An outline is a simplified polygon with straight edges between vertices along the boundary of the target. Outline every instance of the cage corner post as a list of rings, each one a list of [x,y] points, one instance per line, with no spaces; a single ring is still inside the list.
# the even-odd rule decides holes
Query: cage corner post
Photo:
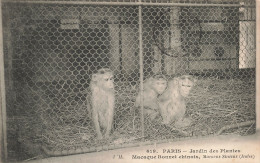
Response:
[[[256,45],[256,98],[255,96],[256,100],[256,131],[260,132],[260,103],[259,99],[260,93],[260,84],[259,79],[260,81],[260,74],[259,76],[260,70],[260,65],[259,67],[260,61],[260,47]],[[256,19],[257,17],[256,22],[256,44],[260,45],[260,20],[259,22],[260,14],[260,9],[259,11],[260,5],[260,0],[256,0]]]
[[[143,69],[144,65],[143,64],[143,51],[142,28],[142,7],[140,4],[138,7],[138,11],[139,23],[138,21],[139,27],[138,26],[139,30],[139,61],[140,67],[139,65],[140,69],[139,71],[140,73],[140,85],[141,99],[142,97],[141,104],[141,129],[142,133],[141,134],[142,140],[144,140],[144,112],[143,95],[143,89],[144,91],[143,84],[144,74]],[[141,0],[139,1],[141,4]]]
[[[6,119],[6,103],[5,92],[5,88],[4,69],[4,62],[3,45],[3,41],[2,16],[2,2],[0,2],[0,33],[1,31],[0,38],[0,109],[1,107],[0,114],[0,146],[1,151],[0,156],[0,162],[6,162],[8,156],[7,149],[7,138]]]

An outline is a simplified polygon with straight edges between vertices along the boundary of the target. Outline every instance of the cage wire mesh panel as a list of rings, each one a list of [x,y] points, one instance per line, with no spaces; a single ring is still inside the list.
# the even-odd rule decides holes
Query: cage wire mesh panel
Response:
[[[144,53],[147,63],[143,63],[148,67],[145,72],[164,74],[170,78],[180,75],[191,74],[197,77],[198,81],[191,94],[186,100],[187,104],[187,115],[191,116],[193,121],[188,128],[172,131],[173,126],[167,127],[159,125],[157,122],[147,122],[146,127],[147,134],[156,139],[169,138],[191,135],[208,135],[214,133],[221,133],[223,126],[229,125],[251,120],[255,118],[255,85],[255,80],[254,69],[249,69],[255,66],[255,42],[252,37],[255,32],[255,18],[252,14],[253,8],[221,7],[194,7],[188,6],[186,7],[144,7],[144,35],[144,43],[151,41],[144,48]],[[251,126],[243,131],[236,131],[242,134],[246,134],[254,132],[254,126]],[[247,69],[241,69],[243,64]]]
[[[4,3],[3,11],[4,29],[4,42],[7,100],[9,155],[14,158],[19,151],[34,155],[40,155],[42,147],[49,155],[63,155],[103,150],[134,145],[144,141],[153,141],[157,142],[187,137],[234,133],[242,135],[255,133],[255,45],[255,7],[231,6],[233,4],[247,4],[253,1],[188,1],[156,1],[158,4],[167,2],[209,4],[225,4],[225,6],[159,5],[142,5],[142,47],[139,46],[138,5],[99,5],[12,3]],[[191,123],[183,128],[176,128],[173,124],[169,126],[162,124],[162,118],[159,114],[154,120],[144,116],[144,132],[142,129],[140,109],[134,105],[136,96],[140,90],[140,68],[143,68],[144,80],[159,73],[165,75],[168,80],[181,75],[192,75],[197,81],[189,96],[185,100],[187,108],[186,116],[191,118]],[[91,75],[101,68],[110,68],[114,73],[114,80],[116,95],[113,128],[109,138],[98,140],[95,132],[94,125],[89,115],[86,102]],[[143,64],[139,65],[139,51],[141,47],[143,52]],[[141,1],[153,4],[155,1]],[[136,2],[131,0],[119,2]]]
[[[19,5],[7,7],[10,15],[11,31],[13,39],[14,47],[13,63],[14,83],[16,81],[14,93],[17,98],[14,103],[15,106],[12,114],[24,115],[24,122],[31,127],[18,135],[21,139],[36,140],[37,138],[30,139],[26,136],[39,136],[40,142],[55,150],[60,151],[86,147],[86,148],[98,146],[111,143],[116,144],[117,139],[139,137],[139,130],[134,128],[133,121],[134,117],[133,102],[134,92],[131,85],[135,84],[138,80],[138,37],[137,14],[138,12],[136,7],[104,7],[53,5]],[[87,90],[91,76],[97,69],[108,67],[114,71],[115,75],[115,85],[118,92],[116,96],[116,105],[114,119],[114,130],[110,140],[98,141],[95,138],[93,125],[88,115],[85,102]]]

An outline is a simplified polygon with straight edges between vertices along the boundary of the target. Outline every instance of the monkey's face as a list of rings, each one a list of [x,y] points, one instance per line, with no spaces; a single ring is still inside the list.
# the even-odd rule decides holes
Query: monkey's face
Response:
[[[184,97],[187,97],[189,95],[192,88],[194,84],[191,80],[187,79],[181,79],[179,82],[179,90],[180,94]]]
[[[162,94],[165,90],[167,86],[167,81],[164,79],[156,79],[154,82],[154,87],[158,94]]]
[[[105,89],[109,90],[113,90],[114,88],[114,80],[113,75],[108,73],[109,74],[104,74],[101,80],[103,81],[101,81],[102,83],[102,87]]]

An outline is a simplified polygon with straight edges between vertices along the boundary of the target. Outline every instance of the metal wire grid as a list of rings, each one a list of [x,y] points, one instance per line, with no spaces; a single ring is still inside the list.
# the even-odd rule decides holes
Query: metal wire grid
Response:
[[[224,126],[254,119],[254,97],[255,35],[255,8],[236,7],[164,6],[143,6],[140,11],[140,6],[99,6],[67,4],[13,4],[9,6],[8,2],[3,9],[4,19],[5,59],[5,68],[7,72],[7,105],[8,116],[19,120],[8,124],[16,126],[16,131],[10,131],[18,134],[19,142],[40,144],[49,155],[60,155],[101,150],[107,148],[114,148],[132,145],[147,140],[154,141],[169,140],[183,137],[209,135],[214,133]],[[134,108],[135,97],[138,92],[143,79],[158,73],[165,74],[169,80],[177,74],[195,74],[199,80],[196,87],[187,101],[187,112],[194,120],[193,125],[184,132],[168,128],[161,124],[159,119],[152,121],[145,116],[143,120],[139,109]],[[109,140],[96,140],[92,123],[86,110],[86,91],[92,73],[101,67],[108,67],[115,72],[116,98],[116,109],[114,119],[114,129]],[[245,130],[241,127],[241,133],[249,134],[248,130],[254,128],[252,126]],[[143,53],[140,60],[140,46]],[[243,114],[237,110],[242,107]],[[138,39],[141,32],[142,40]],[[227,1],[231,3],[238,1]],[[140,13],[142,18],[140,23]],[[216,104],[218,100],[221,104]],[[225,108],[234,108],[229,110]]]

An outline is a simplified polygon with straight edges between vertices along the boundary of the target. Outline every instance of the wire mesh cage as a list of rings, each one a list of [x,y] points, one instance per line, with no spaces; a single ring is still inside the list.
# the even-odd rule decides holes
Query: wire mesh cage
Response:
[[[138,6],[137,0],[107,1],[41,1],[34,0],[23,3],[11,3],[7,0],[3,5],[3,26],[6,88],[7,92],[7,105],[9,153],[10,157],[18,157],[16,152],[23,151],[30,155],[40,155],[42,150],[49,155],[64,155],[134,146],[143,142],[156,142],[169,141],[185,137],[191,138],[197,136],[228,134],[232,133],[243,135],[253,134],[255,130],[255,47],[255,5],[253,1],[224,0],[220,1],[208,0],[191,1],[187,0],[169,1],[140,1]],[[152,118],[142,111],[151,109],[142,101],[141,107],[136,106],[136,98],[140,93],[145,96],[145,81],[159,74],[163,76],[168,83],[184,75],[192,76],[194,80],[194,85],[190,93],[183,102],[185,115],[189,119],[189,123],[180,127],[173,123],[165,125],[159,111],[155,109],[156,116]],[[108,138],[104,139],[97,139],[97,135],[87,103],[92,76],[102,68],[109,68],[114,73],[115,97],[112,130]],[[149,89],[154,89],[153,85],[149,85]]]

